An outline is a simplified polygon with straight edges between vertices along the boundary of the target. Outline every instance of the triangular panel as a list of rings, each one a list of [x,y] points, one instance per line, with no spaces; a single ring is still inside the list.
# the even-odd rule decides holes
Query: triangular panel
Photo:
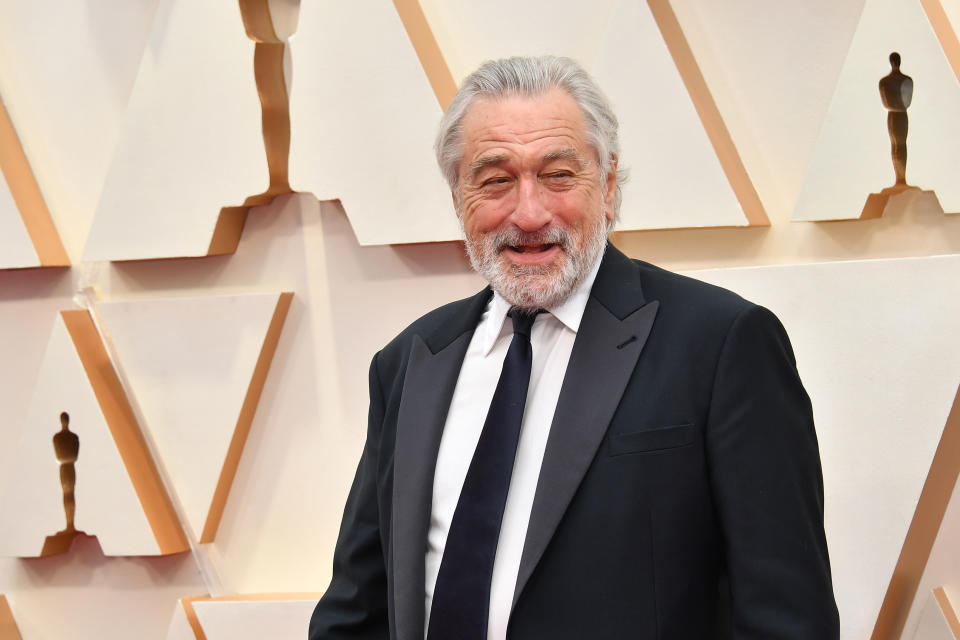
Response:
[[[647,2],[620,0],[612,16],[607,33],[597,45],[600,52],[593,70],[599,83],[610,96],[621,122],[624,161],[631,170],[631,180],[623,188],[624,200],[620,230],[663,228],[715,226],[746,226],[749,222],[706,130],[685,83],[693,82],[700,74],[690,53],[686,79],[681,77],[661,30]],[[723,138],[732,164],[730,170],[740,176],[745,198],[759,211],[757,223],[765,223],[765,216],[704,83],[699,98],[711,108],[716,135]],[[678,26],[665,33],[672,38],[672,47],[689,51]],[[667,2],[656,2],[664,20],[675,22]],[[634,69],[636,73],[625,77],[624,68]]]
[[[454,240],[460,237],[450,193],[437,168],[431,147],[442,109],[395,7],[387,2],[367,3],[326,0],[301,4],[299,26],[289,45],[294,73],[290,94],[292,136],[289,175],[292,189],[312,192],[321,200],[340,199],[361,245]]]
[[[4,104],[0,99],[0,250],[0,269],[46,266],[68,266],[70,263],[13,126]]]
[[[891,72],[890,54],[897,51],[901,57],[901,72],[911,77],[914,83],[911,103],[907,110],[908,120],[906,178],[908,184],[935,191],[946,213],[960,211],[960,182],[956,178],[960,160],[960,145],[949,143],[960,139],[960,84],[947,59],[920,0],[867,0],[845,62],[793,215],[793,220],[828,220],[873,217],[882,213],[866,205],[869,194],[888,194],[895,181],[887,121],[888,113],[881,101],[879,81]]]
[[[97,306],[107,336],[118,355],[121,366],[182,505],[188,522],[201,542],[212,543],[290,302],[292,293],[257,294],[103,302]]]
[[[958,388],[953,404],[920,495],[896,565],[893,571],[872,637],[876,639],[901,635],[906,624],[911,603],[915,602],[916,595],[926,569],[935,570],[929,564],[937,538],[943,534],[945,528],[949,531],[949,524],[945,524],[945,517],[960,474],[960,388]]]
[[[245,594],[216,597],[202,596],[181,598],[174,614],[166,640],[201,640],[257,640],[268,638],[283,640],[303,637],[305,625],[321,593],[278,594]],[[188,635],[187,628],[195,635]]]
[[[85,311],[63,311],[56,320],[41,368],[12,467],[8,471],[0,504],[0,555],[31,557],[66,551],[75,532],[96,535],[105,555],[154,555],[186,551],[187,543],[135,419],[89,314]],[[63,457],[57,438],[73,437],[72,457]],[[72,488],[75,526],[70,527],[67,495]]]
[[[142,62],[84,254],[84,260],[123,260],[205,255],[220,252],[219,246],[225,227],[238,237],[243,215],[235,210],[250,196],[266,191],[270,183],[261,128],[261,108],[254,76],[254,43],[248,39],[237,3],[162,0]]]
[[[204,640],[202,629],[200,629],[191,605],[183,603],[189,598],[182,598],[176,605],[167,631],[166,640]],[[190,607],[192,618],[188,616],[186,607]]]
[[[591,72],[610,99],[621,124],[622,161],[631,170],[631,179],[623,188],[624,197],[619,230],[662,228],[767,224],[766,215],[668,1],[607,0],[589,4],[568,2],[560,11],[556,2],[532,2],[519,5],[501,0],[486,3],[422,1],[456,79],[460,80],[485,60],[516,55],[556,54],[575,58]],[[543,15],[550,14],[551,28],[542,29]],[[695,176],[696,186],[691,188],[691,176]]]
[[[960,621],[957,610],[954,606],[946,590],[942,587],[938,587],[928,594],[915,632],[912,636],[912,640],[960,640]]]

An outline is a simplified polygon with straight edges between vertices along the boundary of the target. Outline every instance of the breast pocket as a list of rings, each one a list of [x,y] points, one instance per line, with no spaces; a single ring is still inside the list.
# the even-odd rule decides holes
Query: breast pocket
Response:
[[[632,453],[653,452],[678,448],[693,444],[696,434],[695,425],[691,423],[675,425],[621,434],[612,434],[609,443],[609,455],[614,456]]]

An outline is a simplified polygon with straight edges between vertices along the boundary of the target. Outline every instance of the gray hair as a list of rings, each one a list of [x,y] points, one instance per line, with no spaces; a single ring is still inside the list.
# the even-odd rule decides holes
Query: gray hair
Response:
[[[602,182],[605,182],[608,172],[620,155],[618,132],[618,121],[608,101],[591,76],[576,62],[567,57],[543,56],[539,57],[515,57],[485,62],[465,79],[441,120],[435,146],[437,161],[448,184],[455,194],[459,194],[458,175],[457,171],[463,152],[461,135],[463,118],[477,97],[497,98],[512,95],[533,96],[542,94],[553,88],[559,88],[569,94],[578,105],[587,123],[587,137],[597,153]],[[618,219],[621,201],[620,185],[626,182],[629,172],[618,164],[616,169],[617,185],[614,206],[614,220]]]

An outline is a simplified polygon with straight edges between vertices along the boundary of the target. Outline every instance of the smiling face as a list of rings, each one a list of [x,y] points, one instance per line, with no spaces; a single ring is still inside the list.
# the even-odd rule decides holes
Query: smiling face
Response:
[[[463,153],[458,170],[460,196],[454,195],[473,267],[512,305],[527,309],[550,308],[562,302],[586,275],[605,245],[608,225],[612,218],[617,173],[611,168],[604,180],[593,146],[588,142],[586,123],[575,101],[564,90],[552,89],[538,96],[512,96],[496,99],[479,98],[470,108],[462,120]]]

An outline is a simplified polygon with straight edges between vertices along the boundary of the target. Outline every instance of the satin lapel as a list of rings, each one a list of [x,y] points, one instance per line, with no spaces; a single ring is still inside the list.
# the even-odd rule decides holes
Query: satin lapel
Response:
[[[393,593],[397,640],[422,640],[424,628],[425,549],[430,516],[435,465],[441,436],[461,365],[473,332],[467,330],[434,355],[420,336],[414,336],[404,381],[402,399],[399,407],[394,458],[392,537]]]
[[[529,526],[522,554],[513,603],[515,605],[545,550],[594,457],[617,407],[651,329],[659,305],[657,301],[650,302],[620,320],[592,295],[587,304],[565,375],[546,448],[533,504]]]

